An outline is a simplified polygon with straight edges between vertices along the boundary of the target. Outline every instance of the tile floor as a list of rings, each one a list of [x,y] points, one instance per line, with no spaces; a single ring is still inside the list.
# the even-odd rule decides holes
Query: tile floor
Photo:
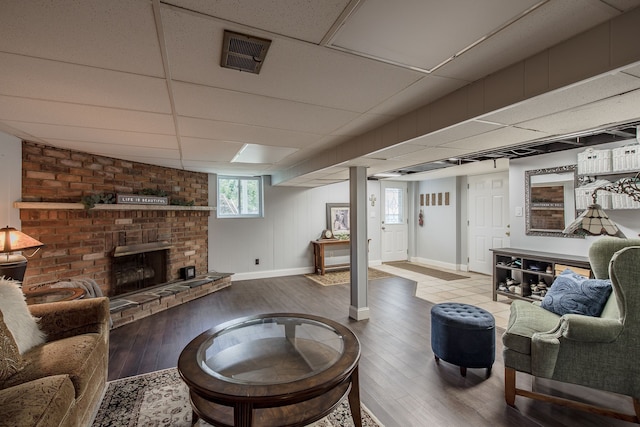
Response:
[[[454,271],[427,265],[423,266],[470,277],[463,279],[448,281],[424,275],[407,270],[383,264],[374,268],[417,282],[416,296],[432,303],[451,302],[465,303],[481,307],[494,315],[497,327],[506,328],[509,316],[511,299],[503,296],[498,296],[498,301],[492,301],[492,276],[469,272]]]

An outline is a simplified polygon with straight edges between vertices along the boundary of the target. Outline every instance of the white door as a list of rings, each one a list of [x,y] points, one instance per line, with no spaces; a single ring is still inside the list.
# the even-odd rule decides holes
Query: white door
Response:
[[[381,186],[382,209],[383,209],[381,221],[381,246],[382,252],[381,257],[383,262],[408,260],[408,236],[407,201],[407,182],[392,182],[382,181]]]
[[[469,225],[468,231],[469,251],[468,267],[470,271],[491,275],[493,270],[491,248],[509,247],[509,222],[508,183],[508,171],[489,175],[469,176],[468,181],[469,185],[468,200],[469,211],[468,215]]]

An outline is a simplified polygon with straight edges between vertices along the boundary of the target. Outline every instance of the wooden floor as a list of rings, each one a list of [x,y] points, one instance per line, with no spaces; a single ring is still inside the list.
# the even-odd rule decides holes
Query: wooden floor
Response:
[[[111,331],[109,374],[110,380],[177,366],[178,355],[188,342],[204,331],[222,322],[243,316],[271,312],[296,312],[317,314],[349,326],[359,338],[362,346],[360,380],[362,401],[386,427],[431,426],[624,426],[633,424],[516,397],[517,410],[504,404],[503,391],[504,368],[502,360],[501,329],[497,329],[496,361],[491,378],[485,379],[485,369],[469,369],[466,378],[461,377],[457,367],[442,361],[436,366],[430,344],[430,303],[415,297],[415,282],[398,277],[370,280],[368,303],[371,316],[369,320],[356,322],[347,318],[350,303],[348,285],[322,286],[302,276],[285,277],[234,282],[231,286],[213,294],[121,327]],[[630,398],[602,394],[582,388],[565,387],[561,392],[575,395],[592,402],[604,401],[609,405],[627,412],[633,411]],[[531,386],[531,377],[518,375],[518,387]],[[550,384],[537,381],[536,388],[545,391]]]

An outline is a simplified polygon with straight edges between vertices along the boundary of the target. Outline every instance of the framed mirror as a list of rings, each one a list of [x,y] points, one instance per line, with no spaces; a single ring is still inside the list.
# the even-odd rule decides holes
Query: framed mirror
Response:
[[[575,200],[575,189],[578,185],[578,178],[576,164],[558,167],[525,171],[525,209],[526,235],[561,237],[579,238],[584,236],[569,235],[561,233],[565,227],[575,219],[577,214]]]

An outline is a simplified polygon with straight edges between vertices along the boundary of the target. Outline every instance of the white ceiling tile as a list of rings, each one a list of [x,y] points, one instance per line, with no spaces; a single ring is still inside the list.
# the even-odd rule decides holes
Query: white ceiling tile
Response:
[[[177,169],[185,169],[182,163],[179,159],[165,158],[159,157],[139,156],[126,154],[116,157],[121,159],[130,161],[166,167]]]
[[[397,93],[369,111],[368,113],[377,114],[392,114],[396,115],[405,114],[434,101],[468,84],[469,82],[457,79],[453,79],[436,76],[432,74],[423,77],[423,78]]]
[[[445,144],[445,143],[462,139],[475,135],[482,134],[503,127],[499,124],[495,124],[471,120],[469,121],[460,123],[413,139],[407,142],[414,145],[435,146]]]
[[[181,142],[182,154],[184,160],[189,160],[214,159],[218,162],[230,162],[237,153],[242,147],[244,143],[218,140],[182,137]]]
[[[176,150],[179,147],[175,136],[169,135],[153,134],[137,132],[128,132],[113,130],[44,124],[19,122],[5,121],[8,125],[13,126],[41,139],[46,139],[89,142],[103,144],[128,145],[139,147],[160,148]]]
[[[463,149],[452,147],[430,147],[426,148],[422,147],[422,150],[394,158],[393,160],[404,164],[417,165],[428,162],[437,161],[459,156],[467,152]]]
[[[609,124],[622,123],[640,119],[640,90],[636,90],[632,92],[589,104],[581,107],[549,116],[521,123],[520,126],[532,129],[537,129],[551,134],[560,135],[576,133],[594,128],[594,123]]]
[[[182,83],[174,83],[176,109],[179,115],[184,116],[232,122],[294,131],[324,134],[329,133],[345,124],[358,115],[351,112],[261,96]]]
[[[624,69],[623,72],[634,76],[640,78],[640,63],[637,63],[633,65]]]
[[[302,42],[262,33],[249,34],[273,40],[259,75],[222,68],[220,62],[223,31],[227,29],[238,31],[236,27],[208,18],[166,8],[162,12],[167,33],[166,38],[172,78],[178,81],[195,83],[219,88],[223,88],[356,112],[365,112],[422,77],[421,74]]]
[[[161,134],[175,135],[175,129],[172,116],[167,114],[153,113],[75,104],[31,99],[0,96],[0,120],[6,120],[85,127],[100,129],[114,129],[126,131],[141,132],[152,130],[156,133]]]
[[[443,144],[440,146],[446,148],[456,148],[464,150],[467,153],[474,153],[482,151],[510,146],[529,141],[545,138],[551,136],[547,133],[526,129],[507,127],[488,132],[482,134]]]
[[[397,157],[412,153],[419,151],[424,150],[424,146],[418,145],[414,145],[407,143],[403,143],[387,148],[365,155],[364,157],[375,159],[381,159],[385,160],[389,159],[393,159]]]
[[[60,140],[48,138],[44,140],[50,145],[57,147],[106,156],[116,158],[127,159],[131,156],[161,159],[169,159],[180,160],[180,152],[176,149],[167,149],[148,147],[141,147],[128,145],[95,143],[83,141],[74,141]]]
[[[368,0],[361,3],[355,12],[351,15],[332,41],[332,45],[375,57],[388,59],[398,63],[430,70],[470,45],[516,17],[538,2],[538,0],[522,0],[517,2],[506,0],[487,0],[480,2],[471,2],[463,0],[450,0],[445,2],[437,0],[405,0],[399,8],[398,3],[381,0]],[[455,25],[455,31],[451,31],[452,24],[461,19],[461,15],[474,18],[464,20],[464,25]]]
[[[59,61],[159,77],[163,77],[164,73],[151,2],[147,1],[113,0],[57,0],[53,2],[45,0],[31,0],[27,1],[2,1],[2,13],[0,13],[0,26],[3,30],[0,39],[0,51],[17,53],[34,57],[54,59]]]
[[[0,95],[6,95],[46,100],[53,100],[87,105],[120,108],[160,113],[171,113],[166,83],[164,79],[143,76],[131,74],[26,57],[12,54],[0,53],[0,62],[2,66],[2,78],[0,82]]]
[[[258,2],[244,2],[241,7],[235,2],[225,2],[205,0],[169,0],[168,3],[217,17],[232,22],[241,22],[245,25],[294,38],[318,44],[348,4],[350,0],[324,0],[320,2],[312,2],[305,0],[262,0]]]
[[[395,116],[388,115],[372,114],[367,113],[358,116],[345,125],[335,130],[331,134],[336,136],[351,137],[362,135],[378,127],[383,123],[389,122],[395,118]]]
[[[548,1],[541,7],[537,8],[514,24],[509,26],[453,60],[434,73],[438,75],[474,81],[500,69],[529,57],[611,18],[617,14],[616,10],[602,1],[586,0],[572,0],[570,1]]]
[[[250,164],[234,163],[210,161],[184,160],[183,163],[186,169],[208,173],[232,175],[236,174],[241,175],[247,175],[249,176],[260,175],[268,171],[269,169],[268,165],[260,164]]]
[[[322,137],[321,135],[283,130],[279,129],[227,122],[211,120],[199,119],[188,117],[179,117],[179,124],[182,135],[199,138],[225,140],[229,141],[235,139],[243,142],[276,146],[281,146],[297,148],[303,148],[311,145],[319,141]]]
[[[232,161],[232,163],[272,164],[276,164],[298,150],[294,148],[284,147],[274,147],[255,144],[244,144],[240,151],[237,154]]]
[[[529,100],[505,108],[499,111],[482,116],[483,119],[509,124],[516,124],[539,117],[543,117],[616,95],[640,88],[640,79],[625,73],[617,73],[605,75],[561,89],[538,96]]]

